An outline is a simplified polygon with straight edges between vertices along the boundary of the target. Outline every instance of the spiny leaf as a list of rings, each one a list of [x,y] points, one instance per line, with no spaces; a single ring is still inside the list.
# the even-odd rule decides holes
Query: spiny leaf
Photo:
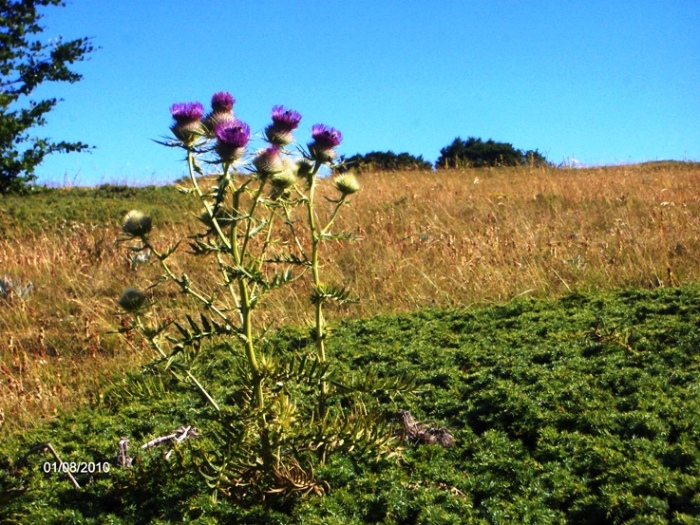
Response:
[[[209,321],[203,313],[200,313],[200,318],[202,323],[203,329],[203,331],[207,333],[211,333],[212,331],[212,326]]]
[[[175,321],[173,323],[174,325],[182,335],[185,340],[187,340],[191,339],[192,335],[189,331],[182,326],[179,322]]]
[[[326,232],[322,234],[322,238],[325,239],[343,241],[351,241],[356,239],[355,235],[351,232],[339,233],[334,233]]]
[[[201,336],[203,333],[202,329],[199,327],[189,314],[185,314],[185,316],[187,320],[192,328],[195,336]]]
[[[288,254],[280,254],[264,260],[264,262],[269,263],[280,263],[284,264],[297,265],[310,266],[311,262],[305,258],[303,260],[294,254]]]
[[[194,255],[202,255],[214,252],[226,251],[226,248],[224,246],[212,243],[205,242],[200,239],[195,239],[194,242],[188,243],[191,249],[190,253]]]
[[[322,284],[315,287],[312,293],[311,300],[312,304],[321,304],[331,300],[343,304],[356,303],[357,299],[350,299],[350,290],[342,286],[342,288]]]

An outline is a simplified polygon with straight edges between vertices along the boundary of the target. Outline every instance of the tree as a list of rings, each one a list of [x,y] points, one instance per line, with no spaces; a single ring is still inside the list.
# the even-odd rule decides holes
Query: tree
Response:
[[[505,166],[536,165],[548,165],[546,158],[536,150],[523,151],[516,149],[509,143],[496,142],[490,139],[485,142],[480,138],[469,137],[466,142],[458,137],[450,145],[440,150],[440,156],[436,162],[436,168],[484,167]]]
[[[38,23],[42,16],[36,8],[48,6],[66,6],[62,0],[0,0],[0,194],[28,191],[30,182],[36,179],[35,169],[47,155],[58,152],[74,152],[86,150],[91,147],[81,142],[54,141],[30,135],[29,130],[46,124],[45,115],[55,107],[59,99],[34,100],[30,98],[35,88],[45,82],[76,82],[83,77],[69,68],[71,64],[85,59],[87,54],[94,50],[90,38],[82,38],[65,42],[60,38],[48,44],[31,38],[45,29]]]
[[[380,171],[419,170],[432,170],[432,165],[421,156],[416,157],[408,153],[401,153],[397,155],[392,151],[386,152],[371,152],[363,155],[357,154],[343,160],[336,170],[342,172],[353,170],[360,172]]]

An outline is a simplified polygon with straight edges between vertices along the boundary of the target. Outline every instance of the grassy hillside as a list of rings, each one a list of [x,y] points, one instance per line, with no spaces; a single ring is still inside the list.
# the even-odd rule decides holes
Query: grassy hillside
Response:
[[[332,488],[324,498],[312,497],[270,508],[210,502],[211,491],[192,470],[191,455],[213,443],[206,406],[197,395],[165,377],[134,374],[114,382],[88,409],[74,411],[40,427],[15,435],[0,446],[0,522],[16,523],[135,524],[158,523],[361,524],[580,523],[695,523],[700,515],[700,356],[700,288],[693,286],[568,295],[554,301],[521,298],[502,306],[474,309],[429,310],[342,322],[328,346],[340,377],[410,375],[417,380],[413,395],[379,398],[378,407],[388,418],[399,409],[408,409],[421,420],[448,428],[456,440],[454,448],[405,444],[401,460],[375,461],[359,452],[334,459],[316,473]],[[177,447],[173,458],[166,462],[160,452],[141,452],[133,468],[116,468],[117,440],[128,437],[133,449],[182,425],[197,425],[201,437]],[[28,453],[36,443],[50,442],[64,461],[110,462],[109,473],[76,474],[77,489],[62,474],[42,472],[44,463],[55,461],[48,453]],[[226,372],[237,358],[216,346],[198,372],[222,399],[229,388]],[[293,352],[307,336],[303,332],[287,328],[270,336],[271,345],[280,353]]]
[[[337,231],[350,231],[355,239],[345,244],[326,244],[330,281],[350,287],[360,303],[332,314],[334,319],[367,317],[380,313],[404,312],[426,307],[455,307],[504,302],[516,297],[556,298],[564,294],[625,287],[656,288],[700,281],[700,197],[700,165],[689,163],[653,163],[635,166],[573,170],[527,168],[366,174],[361,176],[362,189],[337,221]],[[170,188],[132,188],[106,186],[93,189],[56,189],[28,197],[0,197],[0,276],[34,286],[25,300],[15,297],[0,302],[0,432],[9,433],[55,415],[57,410],[87,403],[114,377],[152,357],[137,340],[128,340],[114,333],[123,321],[115,300],[126,286],[146,287],[161,275],[157,267],[131,265],[125,247],[117,243],[121,218],[129,209],[139,208],[152,214],[155,226],[154,240],[165,245],[192,232],[191,220],[199,206]],[[269,297],[261,307],[264,321],[276,326],[305,324],[302,305],[309,296],[307,282],[300,280],[297,287]],[[216,278],[208,268],[181,260],[178,266],[200,282]],[[175,302],[175,292],[159,288],[151,299],[178,309],[189,307]]]

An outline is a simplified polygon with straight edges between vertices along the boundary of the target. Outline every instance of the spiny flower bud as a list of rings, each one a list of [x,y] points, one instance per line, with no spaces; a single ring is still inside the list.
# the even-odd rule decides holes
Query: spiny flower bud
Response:
[[[306,159],[302,159],[297,163],[296,172],[297,176],[301,178],[308,178],[313,171],[314,166],[312,162]]]
[[[313,179],[313,175],[314,163],[304,157],[303,159],[299,160],[294,171],[298,177],[305,180],[309,188],[312,183]]]
[[[337,177],[333,181],[336,188],[339,192],[345,196],[355,193],[361,188],[355,176],[351,174],[345,174]]]
[[[145,294],[136,288],[127,288],[122,293],[118,301],[119,306],[128,312],[134,312],[138,310],[143,306],[147,299]]]
[[[293,186],[296,182],[296,176],[292,171],[286,170],[275,174],[270,178],[270,182],[273,187],[280,190],[284,190],[289,188]]]
[[[286,166],[280,154],[279,146],[273,145],[259,152],[253,161],[253,164],[258,174],[261,178],[265,178],[276,173],[279,173],[285,170]]]
[[[201,120],[204,114],[204,108],[202,104],[198,102],[192,102],[190,103],[177,103],[172,105],[170,109],[171,114],[175,121],[175,124],[171,126],[171,130],[176,137],[187,146],[192,146],[203,133],[204,129]]]
[[[241,158],[245,153],[245,148],[248,143],[250,136],[250,129],[248,125],[234,119],[233,121],[220,124],[215,131],[215,135],[217,139],[216,150],[221,160],[225,162],[230,162]]]
[[[124,219],[122,227],[122,231],[127,234],[137,237],[146,235],[152,230],[152,221],[151,217],[138,210],[133,210],[128,212]]]
[[[273,123],[266,128],[265,132],[267,140],[271,143],[281,146],[286,146],[294,141],[292,132],[297,128],[302,117],[298,112],[288,109],[283,106],[278,105],[273,107],[272,112],[272,117]]]
[[[235,99],[229,92],[218,92],[213,95],[211,103],[212,108],[212,112],[208,114],[204,120],[204,123],[210,134],[214,134],[219,126],[236,121],[233,111],[233,106],[235,103]]]
[[[334,149],[342,142],[342,133],[334,128],[326,126],[322,124],[317,124],[312,127],[312,134],[313,142],[308,145],[312,158],[317,161],[322,162],[330,162],[334,160],[337,155]]]
[[[290,189],[294,186],[297,181],[297,174],[299,166],[297,161],[288,156],[282,156],[282,163],[284,167],[283,171],[277,173],[271,176],[270,181],[272,188],[270,195],[270,197],[274,200],[281,197],[287,198],[290,194]]]

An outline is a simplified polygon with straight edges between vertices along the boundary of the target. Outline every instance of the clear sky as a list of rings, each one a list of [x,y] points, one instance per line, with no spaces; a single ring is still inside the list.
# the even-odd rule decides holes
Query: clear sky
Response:
[[[700,160],[700,2],[696,0],[305,0],[117,0],[68,0],[66,8],[45,8],[41,38],[90,36],[100,48],[76,68],[85,78],[77,84],[46,84],[36,91],[35,97],[56,96],[63,98],[38,134],[58,140],[80,140],[98,147],[92,152],[50,156],[38,170],[39,183],[52,185],[143,184],[171,181],[185,173],[181,153],[151,141],[169,134],[171,103],[200,100],[208,109],[212,93],[228,90],[236,98],[235,115],[259,132],[269,123],[271,106],[282,103],[304,115],[296,137],[305,141],[313,124],[322,123],[341,129],[345,139],[338,152],[348,155],[389,150],[421,155],[432,163],[454,138],[480,137],[513,144],[519,150],[537,149],[556,164],[573,157],[585,165],[617,164],[659,160]]]

